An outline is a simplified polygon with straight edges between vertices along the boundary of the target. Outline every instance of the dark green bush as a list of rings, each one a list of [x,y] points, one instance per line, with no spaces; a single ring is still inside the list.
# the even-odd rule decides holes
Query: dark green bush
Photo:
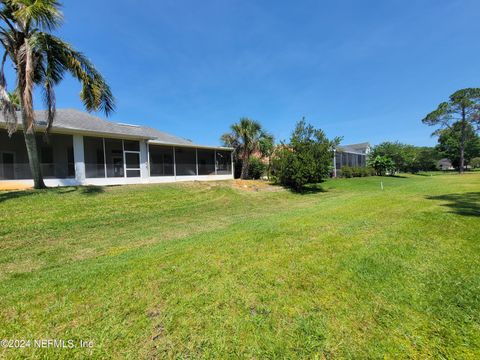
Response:
[[[249,166],[248,175],[250,179],[258,179],[262,178],[265,174],[267,169],[267,165],[265,164],[259,159],[255,157],[251,157],[249,162]]]
[[[354,175],[353,168],[349,166],[343,166],[341,170],[342,174],[342,177],[348,178],[352,178]]]
[[[283,143],[279,148],[274,155],[272,163],[272,175],[277,182],[296,191],[302,191],[307,184],[313,184],[318,183],[330,175],[333,153],[332,149],[339,141],[339,139],[329,140],[321,129],[316,129],[312,126],[307,124],[302,120],[297,124],[288,144]]]
[[[341,176],[345,178],[360,177],[364,177],[371,176],[375,175],[375,170],[369,167],[357,167],[344,166],[341,170]]]

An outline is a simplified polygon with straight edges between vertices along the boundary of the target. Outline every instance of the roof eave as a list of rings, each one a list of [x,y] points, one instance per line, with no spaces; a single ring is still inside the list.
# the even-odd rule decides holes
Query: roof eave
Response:
[[[198,148],[201,149],[210,149],[221,150],[232,151],[235,149],[228,147],[211,146],[203,145],[198,145],[193,143],[191,144],[182,144],[176,143],[166,142],[155,140],[149,140],[147,144],[158,145],[172,146],[179,147]]]
[[[83,135],[97,137],[104,137],[125,139],[140,140],[149,140],[153,138],[149,137],[140,135],[125,134],[106,132],[102,132],[98,131],[81,129],[57,127],[53,126],[49,132],[53,134],[76,135]],[[43,125],[35,125],[35,132],[42,132],[47,128]],[[18,124],[16,129],[22,131],[23,129],[22,124]],[[7,127],[5,123],[0,123],[0,128],[6,129]]]

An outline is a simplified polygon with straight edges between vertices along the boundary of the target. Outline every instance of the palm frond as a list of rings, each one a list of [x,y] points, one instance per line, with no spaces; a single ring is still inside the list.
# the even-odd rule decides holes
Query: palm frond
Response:
[[[51,79],[52,84],[56,84],[63,78],[63,74],[67,71],[82,84],[82,89],[80,95],[85,107],[89,111],[103,111],[107,116],[114,111],[115,105],[115,101],[110,88],[102,76],[93,65],[82,53],[75,50],[71,46],[60,39],[50,34],[39,32],[31,37],[31,42],[36,51],[44,54],[46,65],[47,76]]]
[[[17,126],[16,106],[12,102],[8,93],[6,80],[4,74],[4,67],[7,57],[7,52],[3,56],[0,69],[0,104],[5,121],[7,126],[7,130],[10,137],[16,130]]]
[[[24,31],[28,31],[29,24],[36,28],[54,30],[62,24],[63,20],[63,15],[60,10],[61,4],[56,0],[8,0],[3,2],[6,3],[13,10],[12,15],[17,21],[19,24],[23,24],[25,28]]]

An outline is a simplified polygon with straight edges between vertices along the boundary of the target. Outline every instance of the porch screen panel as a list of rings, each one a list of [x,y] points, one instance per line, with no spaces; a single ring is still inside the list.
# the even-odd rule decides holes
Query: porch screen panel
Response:
[[[73,158],[73,136],[69,135],[51,134],[48,138],[48,144],[51,148],[53,153],[53,177],[62,179],[75,177]],[[40,135],[41,139],[45,139],[44,135]]]
[[[220,175],[229,175],[232,173],[231,158],[231,152],[229,151],[217,151],[216,154],[216,158],[217,174]]]
[[[342,153],[341,153],[337,151],[335,154],[335,163],[336,169],[341,169],[342,165]]]
[[[149,145],[150,167],[150,176],[174,176],[173,147],[161,146],[153,145]]]
[[[105,139],[105,154],[107,170],[107,177],[124,177],[124,172],[123,145],[122,140],[112,139]]]
[[[197,174],[196,167],[196,149],[192,148],[175,148],[176,175],[181,176],[192,176]]]
[[[358,166],[363,167],[365,167],[366,163],[365,165],[365,156],[363,155],[357,155],[358,161],[357,159],[358,163]]]
[[[200,149],[198,149],[198,167],[199,175],[215,175],[215,154],[214,150]]]
[[[69,135],[50,134],[46,140],[43,135],[39,134],[36,137],[37,147],[39,155],[40,165],[44,178],[58,178],[63,179],[71,177],[75,175],[71,170],[70,161],[74,162],[69,155],[73,150],[73,137]],[[20,131],[8,137],[6,130],[0,130],[0,179],[30,179],[32,178],[29,166],[28,156],[26,150],[24,136]]]
[[[24,140],[24,135],[19,131],[13,134],[9,137],[6,130],[0,128],[0,180],[26,179],[30,179],[32,178],[29,166],[28,157]]]
[[[86,178],[105,178],[105,165],[104,154],[103,139],[94,137],[84,137],[84,152],[85,166]]]

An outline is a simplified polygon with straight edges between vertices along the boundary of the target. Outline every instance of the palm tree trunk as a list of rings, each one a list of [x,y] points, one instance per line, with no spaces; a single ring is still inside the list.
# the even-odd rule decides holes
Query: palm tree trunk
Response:
[[[33,96],[32,97],[33,87],[33,66],[32,55],[27,41],[25,41],[26,54],[23,59],[18,53],[17,56],[17,85],[19,93],[20,106],[22,119],[23,131],[30,167],[35,189],[42,189],[46,188],[41,171],[40,161],[38,151],[35,134],[34,125]]]
[[[241,179],[248,179],[248,178],[249,158],[246,153],[245,151],[242,158],[242,166],[241,175]]]
[[[29,119],[28,113],[33,114],[33,109],[29,112],[25,111],[25,107],[23,97],[19,96],[20,100],[20,104],[24,137],[29,161],[29,165],[33,180],[35,189],[42,189],[46,188],[41,171],[40,161],[39,157],[38,150],[35,133],[33,126],[34,119]],[[23,91],[23,87],[19,90]]]
[[[27,152],[29,161],[30,169],[34,183],[34,189],[42,189],[46,188],[41,172],[40,161],[39,162],[38,150],[36,142],[35,132],[31,129],[29,130],[25,130],[25,124],[24,127],[24,135]],[[22,122],[25,123],[25,121]]]

